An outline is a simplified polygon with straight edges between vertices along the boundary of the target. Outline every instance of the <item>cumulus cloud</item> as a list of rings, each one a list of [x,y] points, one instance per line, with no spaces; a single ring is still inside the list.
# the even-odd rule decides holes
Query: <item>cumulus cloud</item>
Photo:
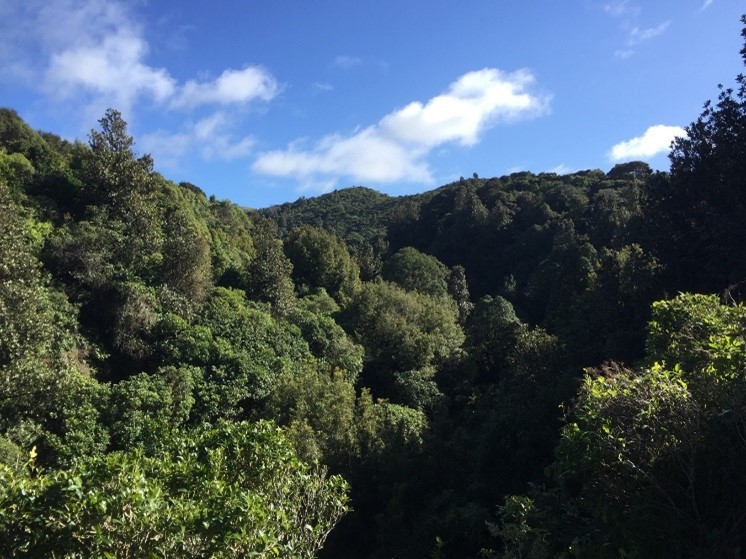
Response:
[[[260,155],[253,167],[256,172],[270,175],[296,177],[307,182],[311,177],[324,176],[323,182],[328,183],[330,175],[335,176],[344,175],[356,181],[391,182],[404,179],[429,183],[432,179],[427,166],[420,160],[423,152],[415,153],[393,139],[383,136],[377,126],[372,126],[349,136],[335,134],[324,137],[313,147],[305,150],[301,143],[294,143],[287,150],[266,152]]]
[[[176,89],[176,83],[166,70],[150,67],[142,61],[147,51],[147,44],[133,30],[122,27],[96,44],[79,46],[75,45],[51,55],[45,78],[45,82],[48,92],[65,97],[75,94],[81,89],[112,99],[118,107],[128,108],[137,97],[149,96],[160,103],[173,95]]]
[[[0,75],[23,77],[33,86],[40,86],[50,98],[67,99],[75,96],[97,106],[115,106],[126,113],[135,102],[145,99],[164,107],[189,108],[207,104],[222,105],[248,103],[255,100],[271,100],[280,90],[275,77],[261,67],[247,66],[240,70],[228,69],[213,81],[190,80],[181,85],[166,69],[148,63],[149,47],[142,28],[126,5],[122,2],[99,0],[26,0],[17,3],[0,3],[0,65],[10,69],[8,62],[13,61],[12,69],[0,71]]]
[[[357,130],[350,134],[333,134],[325,137],[309,147],[306,142],[295,142],[285,149],[262,153],[253,165],[254,171],[269,175],[294,177],[307,181],[312,178],[327,182],[330,177],[347,177],[359,182],[391,182],[405,180],[427,184],[433,180],[425,158],[436,147],[449,143],[471,146],[477,143],[481,134],[496,123],[537,116],[548,109],[549,100],[547,96],[530,92],[536,80],[531,73],[524,70],[508,74],[489,67],[481,70],[467,73],[451,84],[447,91],[425,102],[415,101],[386,115],[376,124]]]
[[[192,107],[205,104],[242,104],[258,99],[268,101],[276,96],[280,88],[274,76],[262,68],[254,66],[248,66],[241,70],[226,69],[216,80],[204,82],[192,80],[185,83],[173,100],[172,105],[176,107]]]
[[[480,133],[497,119],[512,120],[538,113],[546,109],[548,101],[545,97],[533,95],[527,89],[536,81],[531,74],[524,70],[508,74],[496,69],[487,68],[482,70],[467,73],[451,84],[448,91],[431,99],[426,103],[414,102],[384,117],[378,124],[383,133],[402,142],[430,148],[449,141],[455,141],[464,145],[476,144]]]
[[[655,125],[650,127],[640,136],[619,143],[613,146],[607,155],[613,161],[621,161],[633,159],[649,159],[659,154],[669,151],[671,144],[676,137],[686,137],[686,130],[677,126],[659,125]]]

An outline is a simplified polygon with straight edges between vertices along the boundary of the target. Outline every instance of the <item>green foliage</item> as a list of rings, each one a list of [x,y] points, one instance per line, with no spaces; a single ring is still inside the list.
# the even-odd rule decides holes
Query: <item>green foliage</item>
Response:
[[[617,368],[608,368],[595,378],[585,377],[574,411],[574,421],[565,426],[558,454],[560,481],[570,486],[580,483],[582,488],[578,497],[584,509],[604,523],[607,539],[633,556],[663,556],[662,541],[679,541],[682,520],[686,512],[677,508],[677,486],[693,466],[693,453],[699,439],[696,403],[690,398],[686,385],[679,373],[655,367],[640,374]],[[678,556],[678,552],[669,549],[666,556]]]
[[[460,324],[464,325],[469,315],[474,310],[474,304],[471,302],[469,290],[464,267],[460,265],[456,265],[451,268],[448,280],[448,293],[456,303],[459,315],[459,320]]]
[[[48,168],[54,160],[54,155],[50,147],[41,134],[31,129],[18,115],[15,111],[5,108],[0,108],[0,151],[10,155],[17,154],[37,168]],[[20,162],[21,167],[28,169],[22,159],[18,158],[10,161]],[[21,173],[26,174],[26,169]]]
[[[686,128],[686,136],[675,140],[669,157],[671,161],[670,177],[662,176],[651,182],[646,198],[646,209],[652,244],[659,259],[667,265],[669,280],[678,290],[705,293],[730,289],[736,294],[741,293],[746,276],[746,253],[740,240],[746,232],[743,216],[746,211],[746,162],[743,156],[743,147],[746,140],[746,76],[738,74],[736,90],[719,85],[720,92],[715,103],[708,101],[698,119]]]
[[[0,224],[0,237],[3,241],[0,245],[0,316],[4,317],[0,329],[0,367],[21,367],[30,362],[48,347],[51,335],[50,328],[51,311],[49,302],[41,282],[42,277],[39,262],[32,252],[30,238],[19,210],[13,202],[9,189],[5,183],[0,182],[0,213],[5,217]]]
[[[104,288],[117,275],[122,275],[121,267],[115,258],[115,254],[123,238],[121,230],[104,226],[103,215],[94,215],[91,221],[80,221],[58,228],[48,239],[42,256],[47,267],[58,277],[71,284],[76,293],[81,288],[87,290],[98,290]]]
[[[214,428],[170,439],[163,452],[151,457],[137,450],[77,461],[69,469],[47,472],[35,470],[32,459],[30,477],[19,475],[0,465],[0,547],[4,556],[117,557],[233,557],[240,556],[313,558],[337,520],[346,512],[346,485],[339,477],[326,477],[322,470],[311,468],[297,459],[289,443],[271,423],[237,424],[220,423]]]
[[[42,432],[60,435],[68,431],[72,434],[64,446],[90,450],[91,446],[72,442],[75,436],[88,437],[87,433],[95,429],[85,417],[86,411],[67,404],[79,395],[78,387],[86,383],[78,376],[88,367],[80,356],[85,350],[75,332],[75,313],[64,298],[50,290],[44,283],[39,262],[32,253],[28,234],[20,212],[11,200],[6,186],[0,182],[0,214],[5,216],[0,225],[0,300],[0,432],[6,433],[24,423],[31,439],[21,442],[35,442]]]
[[[736,343],[740,341],[739,337],[746,326],[746,310],[740,305],[722,305],[716,296],[683,294],[673,300],[656,302],[653,306],[653,316],[648,328],[647,350],[650,355],[670,366],[678,362],[684,370],[695,372],[707,372],[716,360],[719,365],[727,365],[726,368],[719,367],[719,374],[734,377],[741,375],[740,370],[744,368],[743,357],[734,346],[735,354],[726,349],[726,354],[730,356],[730,363],[720,363],[718,352],[722,349],[719,340],[726,339]]]
[[[299,306],[290,313],[287,319],[299,328],[303,337],[306,341],[312,354],[325,366],[332,370],[339,369],[354,382],[362,372],[364,351],[363,347],[353,342],[329,314],[307,310],[317,305],[319,301],[306,301],[308,297],[300,300]]]
[[[395,399],[399,402],[411,408],[432,413],[438,409],[444,402],[444,395],[440,390],[434,379],[434,371],[431,369],[427,370],[414,370],[394,373],[394,389]]]
[[[454,304],[449,300],[440,299],[416,292],[408,292],[392,283],[384,282],[367,283],[347,309],[345,321],[349,329],[365,349],[365,365],[369,382],[377,378],[380,386],[385,388],[393,372],[441,365],[457,354],[464,338]]]
[[[113,347],[126,356],[134,360],[142,360],[149,356],[151,349],[148,339],[158,318],[158,300],[156,290],[137,282],[117,283],[115,294],[117,303],[112,320]]]
[[[649,329],[649,367],[637,373],[613,364],[589,372],[583,381],[551,469],[563,493],[559,499],[542,498],[547,508],[536,514],[521,538],[508,541],[509,556],[529,544],[537,531],[544,530],[546,542],[585,557],[650,557],[712,556],[736,558],[744,542],[738,519],[746,510],[746,488],[739,472],[746,459],[746,449],[741,434],[746,426],[746,381],[743,374],[746,353],[744,307],[720,305],[715,297],[685,294],[673,300],[655,303]],[[516,519],[504,514],[505,530],[520,529]],[[567,515],[574,510],[576,521]]]
[[[330,374],[307,366],[299,375],[282,379],[268,399],[265,413],[287,426],[286,430],[302,457],[308,460],[319,460],[347,476],[355,476],[366,464],[394,454],[411,445],[418,446],[422,444],[424,433],[429,425],[422,411],[384,401],[374,401],[369,392],[365,389],[357,396],[353,383],[341,371],[335,371]]]
[[[32,165],[24,155],[19,153],[6,154],[0,150],[0,180],[8,186],[12,192],[20,193],[24,187],[29,183],[34,174],[34,169]]]
[[[302,292],[322,288],[344,307],[359,288],[359,267],[349,253],[345,243],[331,234],[319,228],[305,226],[292,231],[285,242],[285,252],[292,263],[292,276],[295,283]]]
[[[195,372],[187,368],[178,368],[172,366],[160,369],[154,374],[141,373],[112,386],[106,421],[110,431],[112,448],[120,450],[143,448],[150,452],[163,447],[169,440],[188,420],[194,401],[193,393]]]
[[[420,252],[412,247],[405,247],[393,255],[385,264],[383,270],[383,276],[386,280],[397,284],[409,291],[415,291],[435,297],[446,297],[448,293],[448,283],[449,273],[448,268],[434,257]]]
[[[342,371],[335,371],[330,374],[307,365],[298,375],[285,377],[278,382],[267,400],[265,414],[276,419],[284,428],[303,459],[325,463],[338,472],[350,471],[351,466],[360,456],[359,416],[356,404],[356,394],[354,385]]]
[[[505,553],[501,555],[502,559],[548,559],[552,558],[547,544],[549,533],[545,528],[536,525],[537,506],[534,500],[528,496],[509,496],[499,510],[502,524],[488,524],[492,535],[498,537],[505,543],[506,549]],[[494,556],[494,550],[485,551],[488,556]]]
[[[229,202],[210,202],[208,220],[209,228],[213,274],[219,285],[247,289],[249,280],[248,276],[250,263],[256,256],[256,249],[250,232],[253,228],[252,222],[245,211]]]
[[[0,436],[0,467],[5,466],[16,475],[22,475],[25,468],[27,457],[21,448],[5,437]]]
[[[744,517],[746,314],[739,305],[722,305],[716,297],[685,295],[650,306],[653,300],[685,288],[725,292],[724,301],[741,298],[744,257],[738,234],[743,226],[743,78],[737,91],[725,90],[674,147],[670,177],[637,162],[565,175],[520,173],[494,179],[466,178],[424,194],[394,198],[361,187],[256,212],[208,197],[196,185],[171,183],[154,172],[150,156],[138,156],[119,112],[108,110],[86,145],[35,132],[9,109],[0,113],[0,465],[1,556],[251,556],[311,557],[343,508],[341,485],[296,462],[288,442],[271,428],[222,423],[257,417],[277,419],[303,459],[322,463],[351,481],[354,511],[331,536],[325,557],[470,557],[478,555],[516,557],[734,557],[746,546],[737,520]],[[638,365],[634,370],[610,363],[588,371],[570,408],[582,368],[610,359]],[[46,470],[23,466],[33,446]],[[557,448],[546,485],[533,485]],[[319,511],[325,520],[303,524],[296,515]],[[500,522],[487,523],[501,501]],[[647,359],[642,359],[648,319]]]
[[[286,375],[293,375],[299,370],[303,362],[312,358],[307,345],[297,328],[286,322],[275,318],[255,303],[247,302],[244,292],[234,289],[216,288],[205,304],[196,324],[190,325],[186,320],[174,315],[166,316],[156,327],[158,354],[163,363],[175,366],[192,365],[202,370],[195,380],[195,417],[202,421],[210,421],[220,417],[241,417],[260,400],[268,395],[276,381]]]
[[[59,385],[58,392],[50,402],[52,406],[47,417],[42,420],[41,425],[43,429],[39,434],[37,441],[17,437],[26,447],[36,441],[44,453],[40,458],[41,464],[58,465],[65,465],[80,457],[101,455],[108,449],[109,435],[107,427],[102,421],[103,412],[109,398],[109,387],[85,376],[78,375],[67,378],[65,383]],[[17,430],[11,429],[11,433]]]
[[[527,293],[531,302],[532,315],[540,316],[544,314],[547,327],[553,330],[561,328],[573,303],[582,293],[593,285],[598,267],[598,257],[596,249],[584,236],[577,233],[574,223],[570,220],[562,220],[557,223],[553,236],[552,248],[546,259],[542,260],[537,269],[528,279]]]
[[[500,364],[505,358],[508,352],[515,344],[517,336],[521,328],[521,322],[516,315],[512,304],[501,296],[491,297],[487,296],[481,299],[477,304],[466,325],[467,337],[466,345],[467,351],[471,359],[476,365],[481,374],[494,376],[499,374]]]
[[[395,202],[392,198],[368,188],[355,187],[337,191],[314,198],[302,198],[294,203],[268,208],[261,213],[277,222],[281,229],[285,233],[304,225],[319,227],[331,232],[347,242],[354,241],[369,241],[384,236],[386,225],[391,209]]]
[[[163,246],[163,253],[161,281],[190,303],[193,307],[198,308],[203,304],[210,290],[212,277],[209,244],[208,240],[198,232],[196,223],[181,211],[174,208],[167,217],[164,226],[165,239]]]
[[[151,268],[160,262],[163,236],[158,223],[160,217],[157,207],[151,201],[158,187],[158,180],[153,171],[153,160],[148,154],[137,159],[133,150],[134,140],[127,133],[127,125],[118,111],[109,109],[99,122],[101,131],[92,130],[90,134],[90,155],[83,165],[84,179],[91,192],[92,199],[103,207],[109,218],[122,223],[128,244],[118,255],[122,262],[143,278],[152,272]]]
[[[630,179],[642,181],[647,177],[651,175],[653,171],[647,163],[640,161],[632,161],[623,163],[617,164],[607,173],[607,177],[611,179],[618,180]]]
[[[294,304],[293,282],[291,278],[292,264],[284,253],[282,242],[277,236],[276,228],[273,223],[260,217],[255,223],[254,236],[254,243],[256,250],[256,258],[249,263],[247,292],[251,298],[269,303],[274,312],[280,315],[287,313]]]
[[[576,301],[573,307],[574,312],[567,312],[563,324],[557,329],[573,353],[587,356],[588,362],[599,362],[611,357],[630,362],[638,359],[644,346],[645,327],[650,317],[650,301],[661,295],[661,265],[652,255],[636,243],[616,249],[603,249],[599,256],[599,264],[594,280]]]

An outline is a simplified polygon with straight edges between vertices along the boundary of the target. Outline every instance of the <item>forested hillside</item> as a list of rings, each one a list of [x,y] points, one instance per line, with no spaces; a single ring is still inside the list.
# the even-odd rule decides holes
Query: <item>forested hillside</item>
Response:
[[[567,558],[740,558],[746,548],[746,307],[746,78],[738,76],[736,91],[725,88],[672,147],[670,173],[655,172],[641,161],[565,175],[520,173],[494,178],[471,177],[420,195],[393,198],[360,186],[257,211],[207,197],[195,184],[173,183],[154,171],[151,156],[139,154],[119,112],[109,109],[85,143],[70,143],[50,133],[33,131],[11,108],[0,113],[0,557],[82,557]]]

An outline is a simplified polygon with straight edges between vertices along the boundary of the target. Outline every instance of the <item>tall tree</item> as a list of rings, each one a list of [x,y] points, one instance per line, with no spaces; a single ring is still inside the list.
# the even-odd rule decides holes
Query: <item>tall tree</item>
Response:
[[[91,191],[93,201],[103,206],[109,214],[109,218],[123,223],[126,240],[118,252],[119,259],[140,274],[147,273],[160,259],[160,250],[163,239],[158,222],[160,218],[152,198],[157,188],[159,178],[153,172],[153,161],[150,155],[146,154],[138,158],[133,150],[134,140],[127,132],[127,124],[118,111],[109,108],[99,122],[101,130],[91,130],[90,137],[91,154],[84,165],[84,177]]]
[[[676,290],[704,292],[729,290],[742,296],[746,289],[746,246],[742,241],[746,236],[746,123],[746,76],[740,74],[736,79],[737,89],[721,87],[716,103],[707,102],[700,117],[686,128],[687,136],[675,139],[671,153],[671,173],[668,181],[665,176],[654,177],[648,190],[646,220],[652,228],[652,237],[659,258],[668,265],[670,285]],[[746,15],[742,35],[746,41]],[[741,52],[746,65],[746,45]]]
[[[344,241],[322,229],[310,226],[304,226],[292,231],[285,243],[285,251],[293,265],[292,277],[297,287],[306,290],[312,290],[319,287],[323,288],[342,305],[346,305],[359,287],[359,266],[351,256]]]
[[[396,283],[407,290],[415,291],[435,297],[444,297],[448,295],[448,287],[449,271],[447,267],[435,257],[421,252],[413,247],[404,247],[398,251],[383,265],[383,279]]]
[[[281,315],[287,313],[293,305],[295,300],[293,284],[291,277],[293,265],[284,253],[282,241],[278,238],[276,225],[267,219],[258,217],[255,223],[253,239],[256,250],[256,256],[250,263],[248,267],[248,286],[247,293],[253,298],[270,304],[274,312]]]

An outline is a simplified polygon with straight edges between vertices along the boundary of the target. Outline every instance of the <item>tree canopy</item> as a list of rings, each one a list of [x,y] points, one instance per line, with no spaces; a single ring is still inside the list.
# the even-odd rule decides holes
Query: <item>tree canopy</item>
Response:
[[[151,156],[138,154],[121,113],[110,108],[84,144],[33,130],[11,109],[0,109],[0,555],[11,557],[393,557],[570,559],[742,557],[746,511],[746,310],[741,302],[746,278],[744,178],[746,80],[739,75],[735,89],[724,87],[672,147],[670,174],[635,160],[602,170],[467,178],[418,195],[391,197],[360,186],[257,211],[216,199],[191,182],[174,183],[156,172]]]

